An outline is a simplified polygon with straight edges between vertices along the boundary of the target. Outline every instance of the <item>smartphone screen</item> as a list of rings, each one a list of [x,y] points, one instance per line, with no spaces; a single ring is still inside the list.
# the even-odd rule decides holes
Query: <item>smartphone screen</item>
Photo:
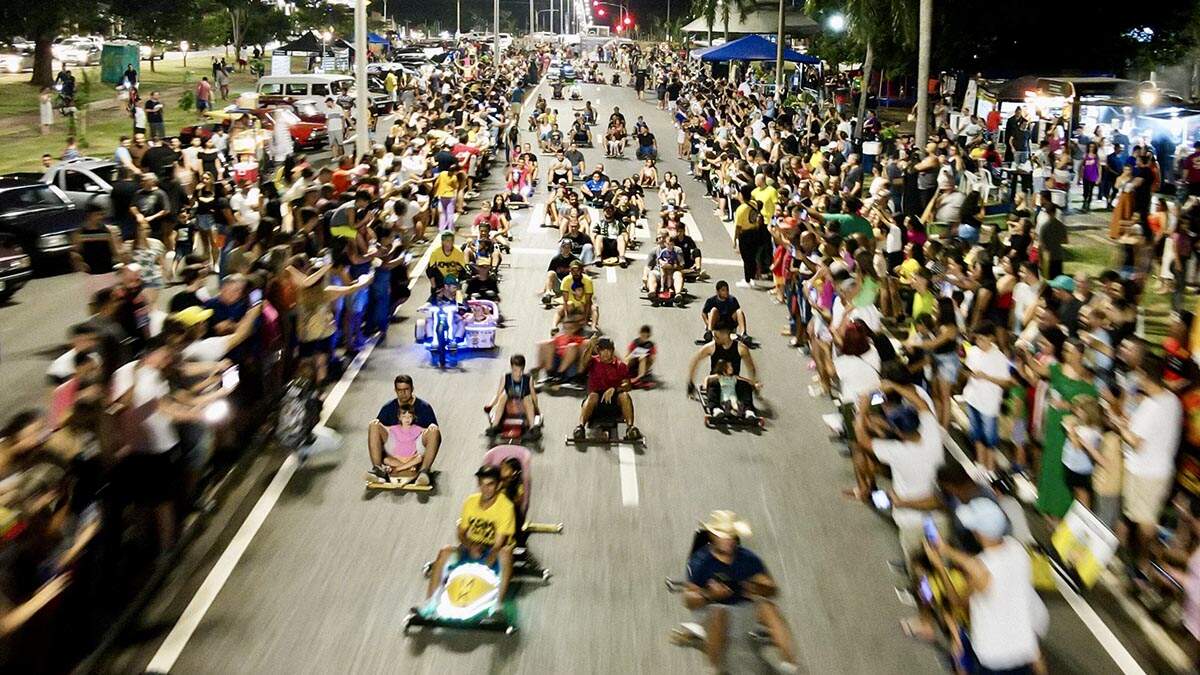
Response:
[[[874,490],[871,494],[872,501],[876,509],[883,511],[889,510],[891,507],[891,502],[886,492],[882,490]]]
[[[927,576],[921,576],[919,583],[919,595],[926,604],[932,604],[933,600],[933,595],[931,585]]]
[[[926,516],[923,524],[925,537],[930,543],[936,546],[940,541],[940,536],[935,523],[932,518]]]
[[[222,375],[222,387],[229,389],[235,388],[238,384],[240,380],[240,374],[237,366],[233,366],[226,370]]]
[[[872,396],[870,403],[873,406],[878,406],[883,404],[885,398],[882,392],[876,391]]]
[[[260,289],[255,289],[250,292],[249,297],[251,305],[257,305],[262,302],[263,294]]]

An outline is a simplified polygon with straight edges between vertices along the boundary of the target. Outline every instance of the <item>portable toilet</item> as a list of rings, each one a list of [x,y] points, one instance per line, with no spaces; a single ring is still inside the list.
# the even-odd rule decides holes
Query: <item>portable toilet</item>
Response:
[[[103,43],[101,59],[101,78],[102,82],[116,85],[120,82],[127,66],[132,64],[140,79],[140,43],[128,40],[116,40]]]

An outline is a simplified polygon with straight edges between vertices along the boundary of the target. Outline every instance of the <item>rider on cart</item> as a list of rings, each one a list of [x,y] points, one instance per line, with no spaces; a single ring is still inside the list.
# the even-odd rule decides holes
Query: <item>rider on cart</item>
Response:
[[[501,574],[496,609],[503,605],[512,572],[512,543],[516,530],[516,518],[514,504],[500,491],[501,473],[499,467],[484,465],[475,472],[479,490],[464,501],[457,527],[458,544],[441,548],[431,570],[427,598],[432,599],[439,589],[447,566],[474,562],[491,568]]]
[[[409,448],[421,459],[416,471],[412,476],[401,476],[402,481],[427,486],[431,484],[429,472],[440,448],[441,436],[437,418],[431,406],[425,401],[414,396],[413,380],[408,374],[400,374],[394,380],[395,399],[382,406],[376,418],[368,424],[368,449],[372,467],[370,473],[373,481],[391,483],[393,473],[413,468],[415,463],[410,463],[411,455],[405,455]],[[411,415],[411,421],[406,428],[402,419],[403,414]]]
[[[627,426],[625,439],[631,441],[641,439],[641,433],[635,425],[633,402],[629,394],[630,388],[629,369],[626,363],[616,358],[614,345],[611,339],[605,337],[599,339],[596,344],[597,355],[593,356],[588,369],[588,394],[582,405],[579,424],[572,433],[575,440],[582,440],[586,435],[587,424],[596,412],[608,419],[622,418]]]

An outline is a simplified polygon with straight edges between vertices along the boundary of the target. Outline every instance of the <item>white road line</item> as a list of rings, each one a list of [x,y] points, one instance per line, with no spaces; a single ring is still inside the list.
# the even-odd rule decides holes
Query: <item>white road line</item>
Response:
[[[544,204],[534,204],[529,207],[531,211],[528,226],[528,230],[531,235],[536,234],[542,227],[546,214]]]
[[[1146,675],[1144,671],[1121,641],[1112,631],[1090,605],[1070,587],[1059,571],[1054,569],[1055,583],[1060,593],[1096,640],[1123,673],[1127,675]],[[943,429],[943,441],[950,454],[966,469],[969,475],[978,482],[980,478],[978,469],[947,430]],[[1163,657],[1174,663],[1187,663],[1187,659],[1169,639],[1164,641],[1154,640],[1152,635],[1147,635]],[[1169,643],[1174,649],[1166,647]]]
[[[612,284],[616,284],[617,278],[616,271],[614,267],[606,267],[606,279],[607,283]]]
[[[150,673],[167,673],[171,671],[179,657],[202,620],[301,464],[298,453],[294,452],[287,457],[198,590],[148,665],[146,671]],[[376,339],[372,338],[358,354],[326,399],[319,424],[324,425],[337,407],[375,347]],[[428,259],[428,253],[420,264],[421,272]]]
[[[688,234],[697,243],[701,243],[704,241],[701,229],[696,222],[693,216],[690,212],[685,212],[681,219],[685,226]]]
[[[618,452],[622,498],[623,505],[627,507],[637,507],[639,503],[638,486],[636,470],[635,456],[632,446],[627,444],[618,444]]]

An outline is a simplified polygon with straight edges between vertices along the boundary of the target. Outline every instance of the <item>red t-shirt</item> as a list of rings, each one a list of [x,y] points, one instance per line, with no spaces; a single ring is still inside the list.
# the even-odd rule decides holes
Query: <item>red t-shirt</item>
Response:
[[[1187,156],[1184,162],[1184,169],[1186,173],[1186,179],[1189,184],[1195,184],[1200,183],[1200,152],[1195,152]]]
[[[330,182],[334,190],[335,194],[340,194],[349,189],[352,178],[352,171],[339,168],[333,172]]]
[[[477,229],[485,223],[488,225],[489,229],[494,230],[499,228],[499,219],[498,215],[494,213],[489,214],[479,213],[474,220],[474,225]]]
[[[611,388],[619,387],[623,381],[628,380],[628,366],[622,361],[614,357],[610,363],[603,363],[598,356],[593,356],[588,372],[588,392],[602,393]]]

